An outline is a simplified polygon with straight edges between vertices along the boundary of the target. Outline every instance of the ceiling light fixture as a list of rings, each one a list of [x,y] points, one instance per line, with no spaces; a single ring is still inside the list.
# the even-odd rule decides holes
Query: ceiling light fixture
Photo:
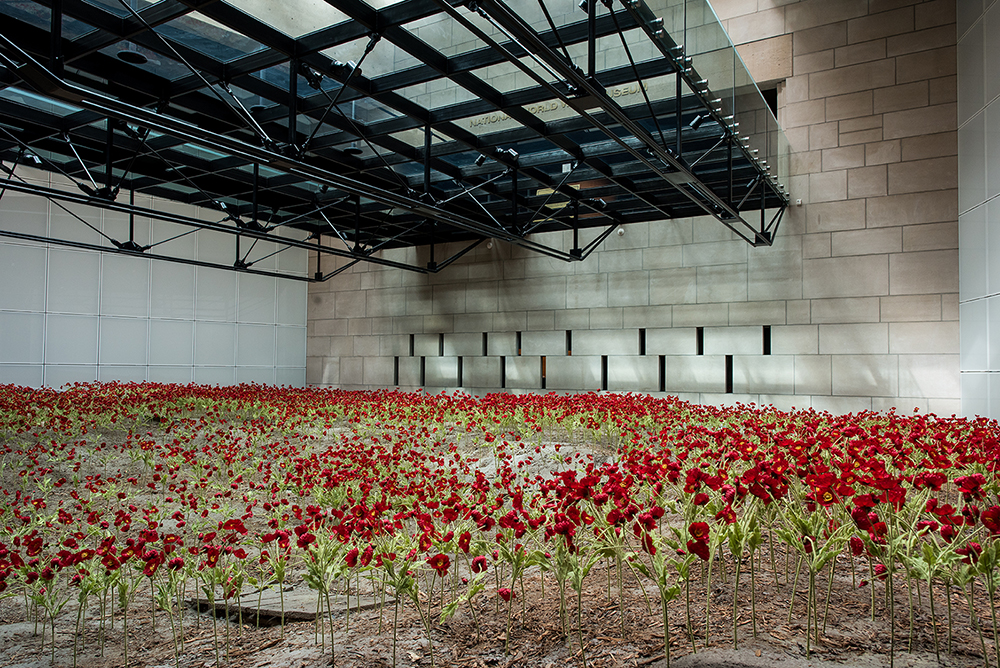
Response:
[[[137,51],[128,49],[117,51],[117,57],[124,62],[139,66],[146,64],[148,62],[148,58],[143,54]]]

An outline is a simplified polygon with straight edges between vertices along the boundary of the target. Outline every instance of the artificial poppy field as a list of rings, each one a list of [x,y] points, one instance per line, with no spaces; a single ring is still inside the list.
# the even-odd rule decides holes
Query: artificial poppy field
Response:
[[[32,628],[17,657],[0,653],[3,664],[29,656],[60,665],[259,665],[261,649],[306,636],[323,665],[645,665],[716,647],[778,647],[786,655],[847,661],[872,650],[889,664],[919,654],[941,665],[1000,666],[996,605],[1000,558],[1000,432],[995,421],[913,414],[785,412],[755,406],[713,407],[639,395],[437,395],[242,386],[223,387],[112,383],[74,385],[58,390],[0,386],[0,626]],[[293,586],[309,592],[315,620],[292,623],[279,614],[277,627],[258,629],[228,606],[271,590],[283,597]]]

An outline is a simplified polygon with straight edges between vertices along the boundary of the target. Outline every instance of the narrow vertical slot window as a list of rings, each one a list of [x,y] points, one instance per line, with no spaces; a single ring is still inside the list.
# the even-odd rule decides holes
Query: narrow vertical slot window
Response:
[[[500,389],[506,389],[506,357],[501,355],[500,360]]]
[[[696,355],[704,355],[704,327],[696,327]]]
[[[522,332],[517,330],[516,335],[516,355],[521,357],[522,351]]]
[[[399,357],[395,355],[394,359],[393,384],[395,387],[399,387]]]
[[[566,355],[571,357],[572,353],[572,330],[566,330]]]
[[[642,328],[638,330],[639,344],[639,355],[643,356],[646,355],[646,329]]]
[[[482,356],[488,356],[488,333],[483,331],[482,336]]]
[[[463,387],[463,357],[459,356],[457,359],[457,387]]]
[[[411,358],[415,355],[415,335],[410,333],[409,338],[409,351],[408,353]]]
[[[445,337],[444,333],[439,333],[438,350],[438,356],[444,356],[445,342]]]
[[[601,390],[607,391],[608,387],[608,357],[608,355],[601,356]]]
[[[546,389],[546,357],[541,355],[540,359],[541,389]]]
[[[762,351],[763,355],[771,355],[771,326],[765,325],[762,332]]]
[[[420,385],[421,387],[425,386],[426,382],[426,359],[423,355],[420,358]]]
[[[659,392],[666,392],[666,355],[659,355]]]
[[[725,393],[729,394],[733,393],[733,355],[725,355]]]

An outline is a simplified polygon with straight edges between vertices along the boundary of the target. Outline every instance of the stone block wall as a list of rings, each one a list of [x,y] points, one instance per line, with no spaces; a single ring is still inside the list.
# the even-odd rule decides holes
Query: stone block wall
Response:
[[[791,145],[790,207],[772,248],[750,248],[713,219],[694,218],[628,225],[583,263],[566,264],[499,243],[480,247],[438,274],[427,276],[362,264],[310,290],[307,382],[353,388],[392,387],[505,391],[591,390],[665,392],[702,402],[748,401],[839,411],[914,407],[946,414],[960,412],[956,12],[954,0],[719,0],[713,4],[759,83],[778,87],[778,119]],[[426,247],[392,252],[393,258],[427,261]],[[544,241],[569,248],[569,234],[552,233]]]

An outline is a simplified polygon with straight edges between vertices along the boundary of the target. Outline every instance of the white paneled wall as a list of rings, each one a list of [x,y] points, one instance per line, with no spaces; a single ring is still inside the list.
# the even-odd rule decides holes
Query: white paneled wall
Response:
[[[242,382],[300,385],[305,383],[307,283],[301,281],[153,260],[144,257],[73,249],[0,237],[0,383],[56,387],[75,381],[111,380],[227,384]],[[105,239],[57,206],[41,198],[7,191],[0,200],[0,229],[108,245]],[[135,220],[135,240],[141,244],[163,242],[154,252],[230,265],[234,259],[233,238],[202,230],[173,238],[192,229],[149,219]],[[85,207],[73,207],[71,211],[115,239],[128,239],[128,217]],[[253,266],[296,276],[306,275],[307,253],[291,248]],[[175,203],[136,196],[137,204],[213,220],[214,213]],[[249,260],[274,252],[273,244],[257,243]],[[28,173],[45,183],[49,177],[40,171]]]
[[[958,45],[958,82],[959,218],[961,379],[962,411],[967,417],[977,415],[1000,418],[1000,64],[1000,0],[959,0]]]

